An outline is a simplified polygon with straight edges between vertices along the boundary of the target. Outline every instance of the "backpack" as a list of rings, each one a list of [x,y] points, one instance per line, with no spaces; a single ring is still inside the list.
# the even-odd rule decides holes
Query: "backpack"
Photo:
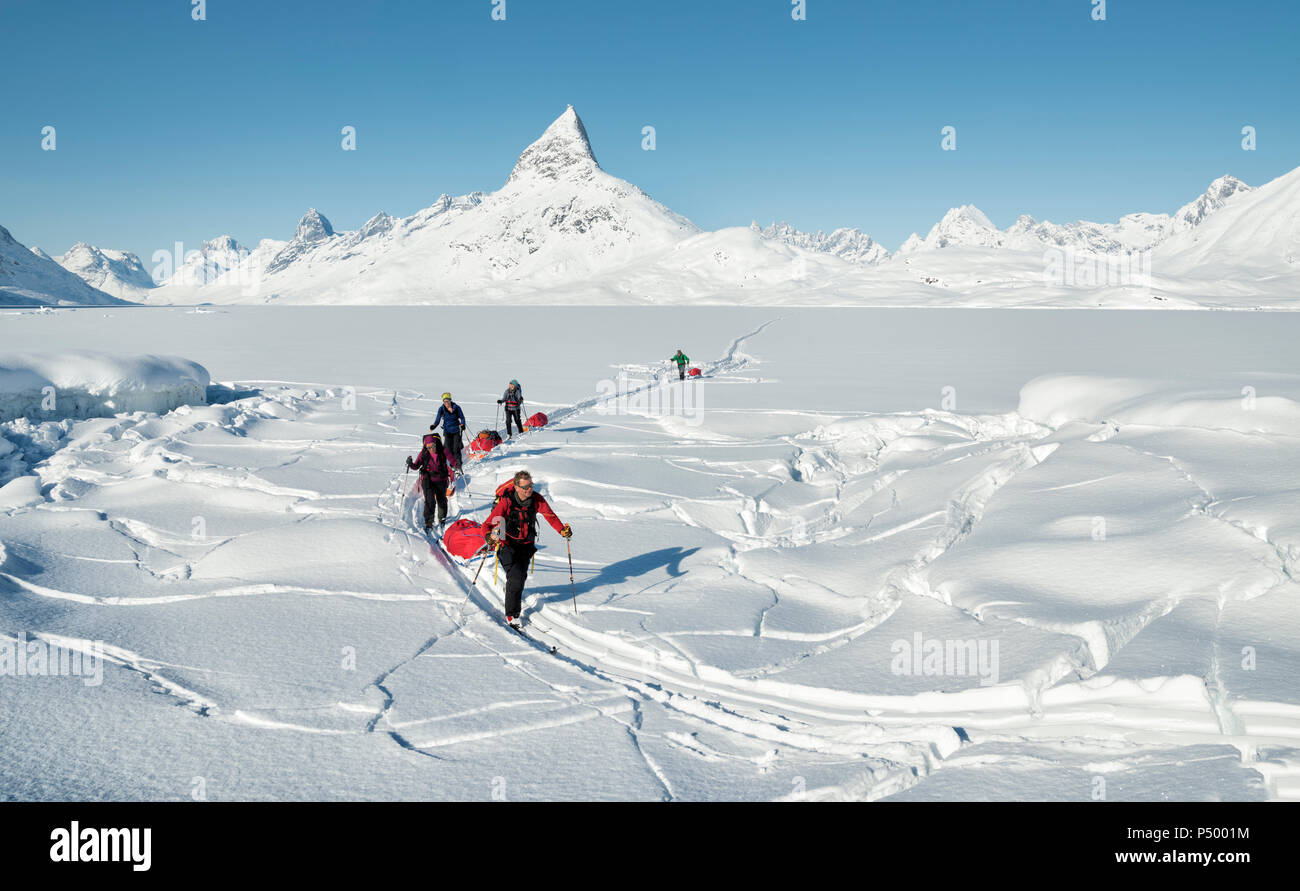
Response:
[[[539,428],[545,426],[548,421],[546,414],[538,412],[528,418],[526,422],[526,428],[530,429]]]
[[[493,430],[481,430],[470,443],[471,451],[485,453],[490,451],[503,441],[498,431]]]

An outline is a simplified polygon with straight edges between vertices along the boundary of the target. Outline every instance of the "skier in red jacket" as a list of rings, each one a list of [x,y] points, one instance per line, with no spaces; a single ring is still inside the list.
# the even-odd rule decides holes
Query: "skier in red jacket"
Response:
[[[561,522],[542,495],[534,490],[531,475],[525,470],[521,470],[512,478],[513,488],[500,493],[495,505],[483,523],[489,545],[497,551],[498,558],[506,573],[505,606],[507,621],[513,625],[521,611],[522,593],[529,563],[536,550],[536,517],[540,513],[563,538],[572,537],[571,527]]]

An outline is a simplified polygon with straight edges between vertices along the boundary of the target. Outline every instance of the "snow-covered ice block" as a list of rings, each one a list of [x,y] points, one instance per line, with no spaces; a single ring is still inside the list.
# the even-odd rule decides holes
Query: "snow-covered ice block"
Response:
[[[0,422],[22,417],[42,419],[103,417],[133,411],[165,412],[185,404],[204,404],[210,376],[206,369],[194,362],[179,357],[151,355],[122,355],[91,351],[61,351],[46,353],[0,353]]]

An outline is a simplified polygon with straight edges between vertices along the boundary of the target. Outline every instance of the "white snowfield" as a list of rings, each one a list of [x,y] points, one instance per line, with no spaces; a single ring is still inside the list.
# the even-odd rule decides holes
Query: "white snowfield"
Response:
[[[1300,318],[1289,314],[1039,313],[997,311],[516,309],[510,317],[535,346],[502,356],[497,377],[482,352],[501,324],[495,309],[234,309],[198,315],[178,310],[8,315],[2,324],[22,349],[53,337],[70,349],[107,335],[123,348],[179,341],[227,382],[214,404],[99,419],[5,423],[0,432],[28,469],[0,489],[0,626],[31,653],[102,653],[101,677],[0,676],[1,753],[0,796],[20,798],[277,799],[1300,799],[1300,591],[1294,579],[1300,554],[1300,377],[1289,368]],[[573,590],[564,543],[545,525],[526,600],[527,641],[502,627],[495,568],[451,565],[419,532],[419,503],[403,467],[447,388],[467,412],[472,432],[490,425],[502,384],[513,376],[552,422],[476,462],[452,510],[481,520],[496,484],[524,466],[572,528]],[[438,323],[465,334],[436,358],[394,346],[437,314]],[[665,365],[680,346],[705,375],[683,385]],[[1129,349],[1161,335],[1179,350]]]
[[[737,226],[707,232],[599,166],[578,112],[569,106],[520,157],[504,186],[493,192],[439,197],[431,206],[401,219],[380,211],[355,231],[337,231],[321,211],[309,209],[289,242],[266,239],[249,252],[228,235],[204,243],[159,287],[151,288],[133,255],[78,246],[61,261],[91,284],[149,304],[547,304],[795,305],[1292,308],[1300,285],[1300,167],[1254,189],[1229,174],[1212,181],[1205,192],[1172,213],[1130,213],[1113,223],[1039,221],[1025,214],[1003,230],[972,204],[953,207],[923,238],[914,233],[893,254],[857,228],[807,234],[784,224]]]
[[[60,352],[20,353],[0,352],[0,422],[23,418],[33,421],[110,416],[122,412],[166,412],[183,405],[204,403],[210,378],[206,369],[196,363],[175,356],[131,355],[81,350]]]

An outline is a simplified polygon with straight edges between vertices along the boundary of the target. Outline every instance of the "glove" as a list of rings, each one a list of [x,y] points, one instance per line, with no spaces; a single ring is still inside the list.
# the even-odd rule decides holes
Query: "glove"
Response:
[[[563,538],[568,539],[572,537],[573,533],[571,528],[569,524],[565,524],[559,533]]]
[[[413,467],[413,461],[409,454],[406,458],[406,467],[409,469]]]
[[[503,399],[499,399],[496,401],[498,405],[499,405],[503,404],[504,400]]]

